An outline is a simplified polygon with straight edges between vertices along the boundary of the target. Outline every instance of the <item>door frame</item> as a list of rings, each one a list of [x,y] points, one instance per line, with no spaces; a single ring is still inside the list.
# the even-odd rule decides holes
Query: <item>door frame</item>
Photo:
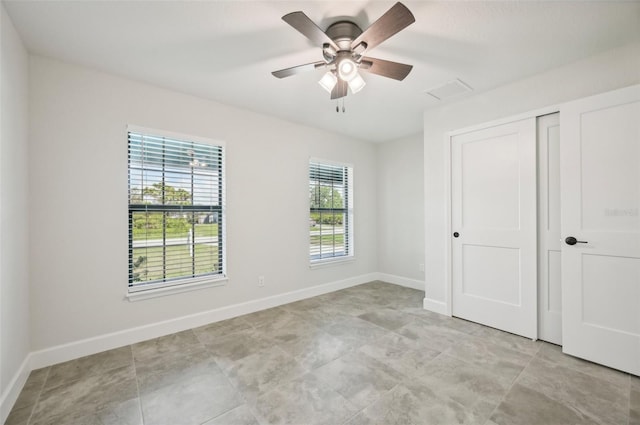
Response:
[[[513,122],[531,118],[536,118],[540,116],[560,112],[561,105],[557,104],[511,116],[477,124],[451,131],[445,134],[444,141],[445,185],[445,215],[446,219],[445,234],[445,299],[442,306],[437,312],[448,316],[452,316],[452,303],[453,295],[452,272],[452,250],[451,235],[453,230],[451,217],[452,213],[452,156],[451,141],[454,136],[485,129]]]

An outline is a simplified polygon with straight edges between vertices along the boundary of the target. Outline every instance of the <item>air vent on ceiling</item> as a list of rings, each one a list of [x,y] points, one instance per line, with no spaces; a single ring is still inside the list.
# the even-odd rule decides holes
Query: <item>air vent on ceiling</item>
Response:
[[[428,94],[438,100],[443,100],[463,93],[470,92],[473,90],[470,86],[459,79],[454,80],[449,82],[442,85],[425,91]]]

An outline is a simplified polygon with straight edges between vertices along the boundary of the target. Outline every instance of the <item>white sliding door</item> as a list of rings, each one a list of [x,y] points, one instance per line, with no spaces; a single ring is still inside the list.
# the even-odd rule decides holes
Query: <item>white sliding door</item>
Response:
[[[537,337],[536,188],[536,119],[532,118],[458,135],[451,137],[452,197],[452,315],[535,339]]]
[[[640,85],[573,102],[561,108],[561,213],[562,242],[563,326],[563,349],[567,353],[635,374],[640,376]]]

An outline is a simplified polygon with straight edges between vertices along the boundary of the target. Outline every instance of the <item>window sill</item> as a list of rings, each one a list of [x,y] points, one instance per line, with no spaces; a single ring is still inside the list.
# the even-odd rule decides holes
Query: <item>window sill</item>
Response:
[[[226,277],[212,278],[186,283],[178,284],[150,289],[145,289],[128,292],[125,296],[130,302],[140,301],[148,299],[171,295],[181,293],[213,287],[226,285],[228,278]]]
[[[315,269],[320,268],[329,267],[333,265],[337,265],[346,263],[350,263],[355,261],[355,256],[352,255],[350,256],[326,259],[313,261],[310,264],[310,269]]]

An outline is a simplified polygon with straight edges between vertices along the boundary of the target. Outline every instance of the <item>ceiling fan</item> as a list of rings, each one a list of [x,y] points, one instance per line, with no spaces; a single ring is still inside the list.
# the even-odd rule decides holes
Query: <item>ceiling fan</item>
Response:
[[[323,60],[271,72],[276,78],[283,78],[324,67],[328,70],[319,82],[321,86],[331,93],[331,99],[338,99],[346,96],[349,88],[355,94],[364,87],[365,82],[358,72],[360,70],[401,81],[408,75],[412,68],[410,65],[364,56],[372,49],[414,22],[415,18],[406,6],[398,2],[363,32],[361,28],[353,22],[348,20],[343,20],[333,23],[324,32],[306,15],[300,11],[289,13],[281,18],[313,42],[322,47]]]

